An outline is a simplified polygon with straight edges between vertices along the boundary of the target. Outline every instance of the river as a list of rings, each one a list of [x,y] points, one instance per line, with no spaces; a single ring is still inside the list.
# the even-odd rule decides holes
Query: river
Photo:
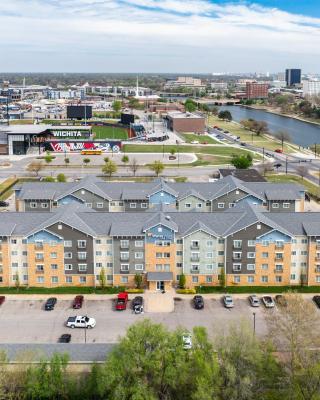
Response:
[[[304,147],[308,147],[316,143],[320,144],[320,125],[317,125],[297,120],[293,118],[285,117],[274,114],[261,110],[252,109],[241,106],[221,106],[220,110],[228,110],[231,112],[233,120],[238,122],[242,120],[251,118],[260,121],[264,121],[268,124],[269,130],[272,133],[282,130],[288,132],[292,142]]]

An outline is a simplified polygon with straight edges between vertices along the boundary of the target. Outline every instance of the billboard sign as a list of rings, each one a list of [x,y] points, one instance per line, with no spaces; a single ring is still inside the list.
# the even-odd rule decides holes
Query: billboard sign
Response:
[[[45,144],[45,149],[51,151],[64,153],[75,152],[80,152],[83,150],[100,150],[107,153],[116,153],[120,152],[121,148],[121,141],[111,141],[97,142],[69,141],[65,142],[63,141],[47,141]]]

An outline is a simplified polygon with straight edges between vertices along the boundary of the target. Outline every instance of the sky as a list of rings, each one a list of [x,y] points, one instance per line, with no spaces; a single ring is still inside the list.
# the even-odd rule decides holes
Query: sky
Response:
[[[155,72],[189,73],[234,72],[276,72],[295,67],[302,68],[305,73],[320,73],[320,0],[247,0],[239,1],[217,0],[0,0],[0,72],[7,72]]]

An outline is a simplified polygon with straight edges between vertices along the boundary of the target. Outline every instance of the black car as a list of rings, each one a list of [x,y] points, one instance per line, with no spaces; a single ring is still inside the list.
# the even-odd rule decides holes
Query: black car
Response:
[[[132,307],[134,310],[136,306],[142,306],[143,304],[143,297],[141,296],[136,296],[132,301]]]
[[[46,301],[45,305],[45,309],[46,311],[50,311],[53,310],[55,305],[57,301],[57,298],[50,298]]]
[[[203,309],[204,307],[204,300],[202,296],[198,295],[194,296],[193,300],[194,308],[197,309]]]
[[[240,145],[244,147],[246,146],[246,143],[245,142],[241,142]]]
[[[320,307],[320,297],[319,295],[315,295],[313,298],[313,300],[317,306],[319,309]]]
[[[276,295],[275,298],[275,300],[278,306],[286,307],[287,306],[287,302],[284,296],[282,295]]]
[[[9,205],[9,203],[1,200],[0,203],[0,207],[8,207]]]
[[[69,343],[71,340],[71,334],[62,334],[59,339],[58,342],[61,343]]]

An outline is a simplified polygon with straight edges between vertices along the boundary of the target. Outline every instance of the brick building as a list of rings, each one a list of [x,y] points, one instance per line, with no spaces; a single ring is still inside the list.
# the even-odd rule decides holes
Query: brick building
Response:
[[[246,85],[246,98],[248,99],[252,99],[267,98],[268,94],[269,84],[265,83],[253,82],[247,82]]]

